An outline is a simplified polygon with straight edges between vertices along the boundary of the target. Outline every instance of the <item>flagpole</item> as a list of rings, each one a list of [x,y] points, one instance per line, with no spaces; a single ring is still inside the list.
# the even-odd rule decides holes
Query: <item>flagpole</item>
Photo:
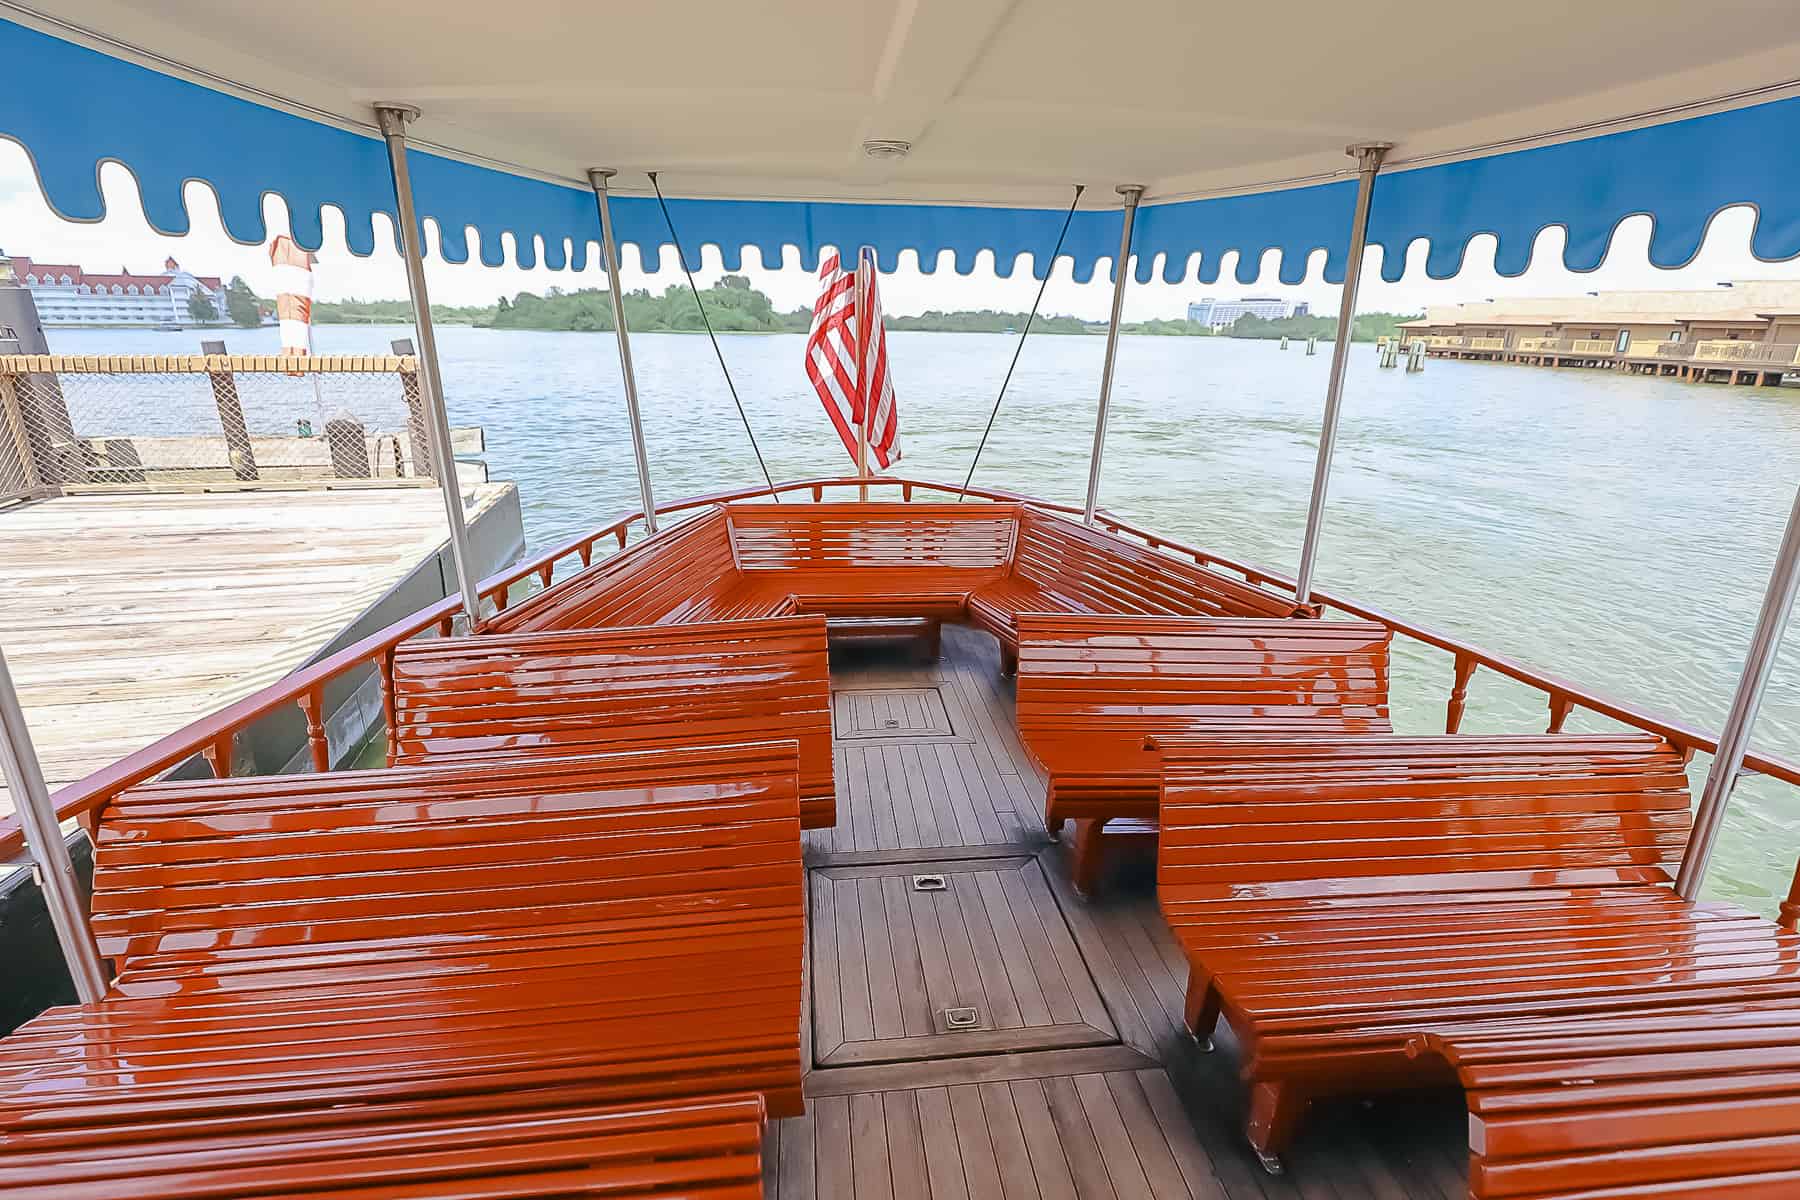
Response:
[[[859,260],[856,275],[856,320],[857,340],[855,385],[861,405],[861,416],[858,422],[858,454],[857,461],[858,479],[868,480],[869,425],[873,406],[871,398],[863,394],[866,381],[866,357],[870,340],[867,315],[870,308],[869,297],[872,287],[873,255],[871,248],[864,246],[859,251]],[[866,502],[870,496],[866,482],[859,486],[859,500]]]

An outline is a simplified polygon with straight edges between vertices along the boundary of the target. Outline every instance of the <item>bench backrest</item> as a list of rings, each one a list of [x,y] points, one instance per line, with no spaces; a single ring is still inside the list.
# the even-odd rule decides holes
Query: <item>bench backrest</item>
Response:
[[[492,618],[484,628],[495,633],[649,625],[677,619],[699,594],[730,583],[736,576],[724,513],[715,509],[659,533],[654,537],[588,567]]]
[[[154,956],[158,964],[255,957],[379,938],[423,945],[464,934],[491,940],[508,931],[535,933],[624,922],[693,920],[716,927],[734,914],[781,910],[800,920],[802,901],[796,745],[780,741],[560,758],[470,762],[319,774],[155,783],[126,791],[102,810],[97,841],[94,928],[102,953],[129,965]]]
[[[393,662],[393,763],[650,748],[704,742],[793,738],[799,743],[802,797],[832,796],[831,704],[825,619],[816,615],[751,620],[417,640],[399,646]]]
[[[1027,506],[1022,511],[1011,573],[1062,599],[1061,607],[1097,613],[1200,616],[1288,617],[1300,606],[1250,584],[1160,552]]]
[[[892,571],[949,570],[970,572],[970,588],[1003,573],[1010,559],[1020,506],[988,503],[855,503],[819,504],[732,504],[726,509],[735,563],[744,572],[843,570],[847,569]]]
[[[1253,899],[1260,902],[1425,893],[1454,893],[1666,882],[1687,838],[1690,794],[1681,755],[1659,739],[1641,735],[1370,737],[1205,745],[1191,742],[1164,746],[1158,884],[1166,910],[1190,902]]]
[[[1388,732],[1389,630],[1375,623],[1285,619],[1020,614],[1016,720],[1027,740],[1103,738],[1111,742],[1179,732],[1293,735]]]

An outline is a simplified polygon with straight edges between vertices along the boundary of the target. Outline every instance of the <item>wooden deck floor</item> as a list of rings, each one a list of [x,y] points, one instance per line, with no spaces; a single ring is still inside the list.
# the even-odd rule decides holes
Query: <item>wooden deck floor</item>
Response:
[[[807,1116],[774,1124],[766,1140],[765,1195],[772,1200],[967,1200],[1202,1198],[1209,1200],[1459,1200],[1466,1195],[1466,1115],[1457,1094],[1390,1098],[1326,1105],[1309,1120],[1281,1178],[1264,1174],[1242,1138],[1244,1095],[1229,1034],[1212,1055],[1202,1055],[1180,1028],[1186,967],[1156,908],[1149,861],[1117,863],[1097,902],[1084,902],[1069,889],[1063,848],[1046,837],[1041,818],[1043,786],[1014,734],[1010,681],[1001,680],[997,647],[984,633],[946,628],[941,662],[914,665],[900,649],[852,648],[834,653],[839,825],[807,834],[810,892]]]
[[[0,511],[0,636],[51,789],[75,780],[275,680],[298,667],[437,550],[447,539],[442,501],[436,488],[405,488],[81,495],[47,500]],[[471,525],[513,485],[479,484],[467,511]],[[0,815],[12,807],[0,782]]]

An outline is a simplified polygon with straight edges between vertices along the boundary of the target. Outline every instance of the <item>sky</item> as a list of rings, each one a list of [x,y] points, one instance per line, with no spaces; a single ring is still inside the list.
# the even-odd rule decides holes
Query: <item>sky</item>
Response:
[[[1677,271],[1657,270],[1646,261],[1652,221],[1645,215],[1622,222],[1602,267],[1584,275],[1561,267],[1563,233],[1554,227],[1540,234],[1529,270],[1514,279],[1493,271],[1494,241],[1485,237],[1472,241],[1460,275],[1442,282],[1425,276],[1425,243],[1411,246],[1405,274],[1397,284],[1381,280],[1381,249],[1373,247],[1364,265],[1358,310],[1416,312],[1428,305],[1506,297],[1580,295],[1590,291],[1642,288],[1711,288],[1728,279],[1800,279],[1800,260],[1760,264],[1748,251],[1755,214],[1744,207],[1719,214],[1696,261]],[[196,275],[243,276],[260,295],[273,294],[266,250],[234,242],[224,233],[212,191],[201,182],[188,185],[191,233],[173,238],[152,231],[142,216],[134,179],[122,165],[107,164],[100,175],[108,215],[98,223],[73,223],[58,218],[42,200],[30,161],[21,146],[0,138],[0,250],[45,261],[73,262],[91,271],[156,273],[171,255]],[[949,269],[923,274],[914,255],[906,251],[896,272],[882,277],[882,308],[891,315],[912,315],[928,309],[1029,309],[1038,284],[1021,261],[1010,280],[995,275],[991,255],[983,255],[970,276]],[[1190,300],[1267,295],[1308,302],[1316,313],[1336,313],[1341,289],[1322,280],[1324,251],[1314,253],[1304,282],[1291,288],[1278,282],[1279,254],[1271,250],[1254,285],[1236,283],[1236,255],[1227,254],[1214,284],[1153,282],[1128,286],[1123,314],[1127,321],[1182,317]],[[509,244],[506,267],[486,268],[473,251],[467,264],[446,264],[430,253],[435,235],[428,230],[428,284],[434,304],[481,305],[522,292],[606,286],[594,253],[585,272],[518,269]],[[389,229],[377,216],[376,254],[360,259],[345,249],[340,215],[328,209],[314,285],[319,300],[405,298],[405,275]],[[745,251],[743,272],[782,309],[812,305],[817,285],[790,247],[784,263],[764,265],[754,247]],[[1073,282],[1067,261],[1059,263],[1044,297],[1043,312],[1104,321],[1111,302],[1105,267],[1086,285]],[[627,246],[621,260],[623,286],[658,291],[682,279],[670,253],[659,273],[644,273],[636,249]],[[724,273],[717,252],[710,249],[695,276],[702,288]],[[273,196],[264,205],[271,237],[287,228],[285,207]]]

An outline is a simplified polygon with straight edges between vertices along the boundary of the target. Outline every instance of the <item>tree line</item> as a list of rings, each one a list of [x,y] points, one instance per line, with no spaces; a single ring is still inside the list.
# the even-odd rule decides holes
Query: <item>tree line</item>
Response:
[[[641,332],[697,332],[710,326],[718,332],[806,332],[813,318],[809,306],[782,311],[744,275],[728,274],[696,296],[683,284],[672,284],[657,295],[645,288],[626,292],[622,298],[628,329]],[[433,322],[482,328],[606,333],[614,328],[610,295],[602,289],[563,290],[552,286],[544,295],[524,291],[490,306],[432,305]],[[1317,337],[1330,341],[1336,322],[1326,317],[1294,317],[1274,322],[1247,315],[1219,335],[1199,324],[1176,318],[1123,324],[1122,332],[1170,336]],[[915,316],[887,317],[887,329],[897,331],[1013,333],[1023,329],[1029,316],[1026,312],[930,310]],[[408,300],[348,300],[315,303],[312,316],[317,323],[406,324],[413,319]],[[1052,334],[1105,333],[1106,324],[1065,315],[1039,315],[1032,324],[1033,332]],[[1354,340],[1391,336],[1398,322],[1412,318],[1401,314],[1370,313],[1356,317]]]

